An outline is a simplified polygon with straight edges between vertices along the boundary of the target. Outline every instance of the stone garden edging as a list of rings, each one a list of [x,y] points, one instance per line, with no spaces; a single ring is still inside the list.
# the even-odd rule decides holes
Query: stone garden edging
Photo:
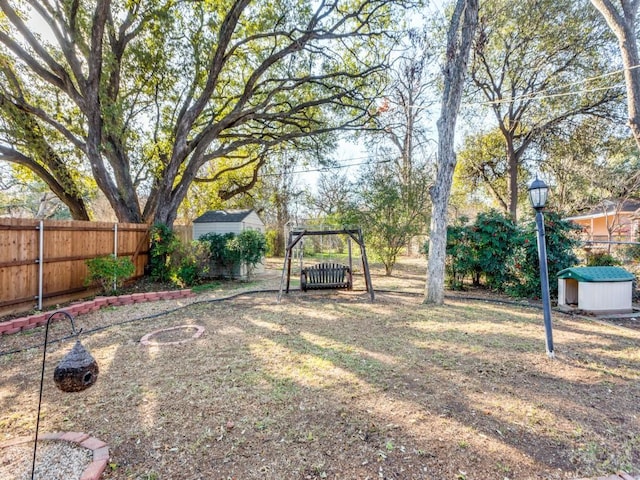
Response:
[[[103,297],[96,297],[95,299],[86,301],[73,303],[58,310],[67,312],[73,316],[94,312],[104,307],[113,306],[129,305],[139,303],[162,300],[168,300],[193,297],[196,295],[189,289],[177,290],[157,292],[137,293],[126,295]],[[0,322],[0,336],[17,333],[21,331],[29,330],[46,324],[48,318],[55,311],[48,311],[10,320],[5,322]]]

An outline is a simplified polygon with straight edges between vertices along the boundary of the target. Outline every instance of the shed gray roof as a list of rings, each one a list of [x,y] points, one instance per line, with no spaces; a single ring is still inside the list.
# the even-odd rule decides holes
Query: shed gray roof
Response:
[[[557,277],[563,279],[572,278],[578,281],[587,282],[622,282],[631,281],[635,278],[634,275],[622,268],[613,266],[595,266],[591,267],[571,267],[558,272]]]
[[[193,223],[219,223],[223,222],[228,223],[240,223],[254,210],[250,209],[244,210],[215,210],[209,211],[194,220]]]

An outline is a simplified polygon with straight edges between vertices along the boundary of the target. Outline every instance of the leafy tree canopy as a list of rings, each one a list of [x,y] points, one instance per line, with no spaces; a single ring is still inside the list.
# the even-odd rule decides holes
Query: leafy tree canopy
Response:
[[[506,163],[507,192],[501,201],[506,201],[512,218],[516,220],[522,169],[536,170],[525,154],[535,142],[574,119],[586,116],[611,116],[611,105],[620,100],[621,88],[613,88],[609,75],[613,43],[604,23],[587,1],[559,0],[538,0],[523,2],[513,2],[502,0],[485,1],[470,70],[474,85],[484,102],[483,115],[489,110],[495,119],[497,128],[504,138]]]
[[[369,122],[377,86],[382,83],[393,33],[400,20],[398,7],[410,7],[410,0],[358,0],[311,3],[300,0],[230,0],[191,2],[172,0],[149,0],[137,2],[98,0],[87,2],[3,0],[0,5],[0,160],[22,164],[44,180],[69,207],[75,218],[89,217],[77,176],[90,177],[105,195],[120,221],[137,222],[154,220],[171,226],[191,184],[197,179],[219,182],[218,195],[225,200],[254,187],[260,167],[266,163],[272,148],[283,147],[313,150],[337,129],[356,129]],[[41,16],[51,34],[34,34],[27,19]]]

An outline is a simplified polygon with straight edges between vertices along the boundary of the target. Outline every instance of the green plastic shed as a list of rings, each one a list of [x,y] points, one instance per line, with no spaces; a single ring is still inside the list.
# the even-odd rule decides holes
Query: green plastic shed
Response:
[[[573,267],[562,270],[557,274],[558,280],[558,307],[564,306],[595,313],[626,313],[632,311],[632,294],[634,275],[620,267],[608,266],[598,267]]]

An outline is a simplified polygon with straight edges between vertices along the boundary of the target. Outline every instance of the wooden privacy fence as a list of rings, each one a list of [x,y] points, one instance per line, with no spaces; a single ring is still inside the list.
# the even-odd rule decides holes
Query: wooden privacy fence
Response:
[[[173,225],[173,231],[177,238],[184,244],[189,244],[193,239],[193,225]]]
[[[134,277],[142,276],[148,260],[149,250],[149,226],[145,224],[133,224],[102,222],[64,221],[0,218],[0,312],[28,310],[34,307],[41,309],[43,304],[55,304],[79,296],[87,290],[84,284],[88,271],[85,260],[112,254],[122,257],[131,257],[136,268]]]

